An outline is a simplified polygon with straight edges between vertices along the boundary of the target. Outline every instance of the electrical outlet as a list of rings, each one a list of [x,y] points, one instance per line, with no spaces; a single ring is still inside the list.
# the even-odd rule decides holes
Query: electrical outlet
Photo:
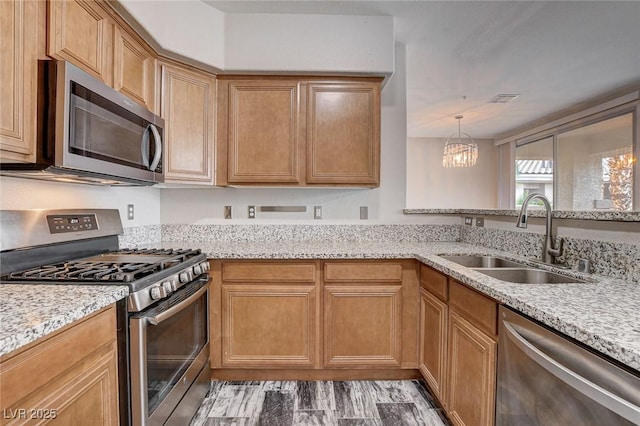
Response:
[[[473,217],[464,217],[464,223],[465,225],[472,226],[473,224]]]
[[[476,227],[484,227],[484,218],[476,218]]]
[[[361,220],[365,220],[368,219],[368,206],[361,206],[360,209],[360,218]]]
[[[314,219],[322,219],[322,207],[320,206],[314,206]]]
[[[224,219],[232,219],[232,206],[224,206]]]
[[[255,219],[256,215],[256,209],[255,205],[252,205],[248,206],[248,218],[251,219]]]
[[[134,204],[128,204],[127,207],[127,219],[130,220],[134,220]]]

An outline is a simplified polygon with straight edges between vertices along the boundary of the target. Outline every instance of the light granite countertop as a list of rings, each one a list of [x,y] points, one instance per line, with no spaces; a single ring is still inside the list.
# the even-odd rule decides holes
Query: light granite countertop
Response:
[[[593,210],[582,211],[552,210],[552,218],[559,219],[592,220],[599,221],[634,222],[640,222],[640,212],[636,211]],[[495,209],[404,209],[402,214],[409,215],[470,215],[493,216],[511,216],[515,217],[519,215],[520,210]],[[527,215],[531,217],[546,217],[546,211],[541,208],[528,208]]]
[[[437,254],[492,254],[515,260],[528,262],[524,258],[484,247],[464,243],[444,242],[279,242],[231,242],[207,243],[163,242],[160,246],[177,248],[181,246],[200,249],[212,259],[391,259],[414,258],[503,303],[635,369],[640,371],[640,289],[637,283],[595,275],[587,275],[568,270],[559,270],[535,264],[534,266],[582,278],[591,282],[576,284],[517,284],[501,281],[441,258]]]
[[[3,284],[0,287],[0,355],[5,355],[32,342],[121,299],[125,298],[128,294],[128,286],[90,286]]]
[[[582,284],[555,284],[543,285],[506,283],[441,258],[437,254],[493,254],[520,261],[527,260],[509,253],[464,243],[448,242],[330,242],[323,241],[302,242],[277,241],[273,242],[221,242],[217,243],[197,242],[166,242],[154,244],[141,244],[140,247],[199,248],[212,259],[416,259],[545,324],[635,369],[640,371],[640,289],[636,283],[601,276],[580,274],[573,271],[557,271],[590,281]],[[0,355],[10,352],[126,296],[127,287],[2,285],[0,289]]]

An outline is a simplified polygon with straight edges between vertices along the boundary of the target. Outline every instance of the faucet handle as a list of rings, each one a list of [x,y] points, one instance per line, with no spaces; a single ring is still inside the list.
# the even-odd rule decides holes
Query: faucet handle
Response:
[[[547,252],[551,255],[555,257],[559,257],[563,255],[564,243],[564,239],[562,238],[558,238],[558,247],[554,249],[554,243],[552,239],[550,242],[550,246],[547,250]]]

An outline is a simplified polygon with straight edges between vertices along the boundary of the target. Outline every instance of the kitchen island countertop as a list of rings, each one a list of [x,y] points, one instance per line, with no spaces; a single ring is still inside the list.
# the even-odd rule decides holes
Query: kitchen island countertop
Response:
[[[65,326],[124,298],[128,295],[128,287],[124,286],[35,285],[21,284],[1,284],[0,289],[0,356],[5,355],[34,341],[58,330]]]

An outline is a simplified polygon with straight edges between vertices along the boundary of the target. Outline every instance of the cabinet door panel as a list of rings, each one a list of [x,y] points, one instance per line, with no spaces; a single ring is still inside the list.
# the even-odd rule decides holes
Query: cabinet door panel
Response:
[[[448,372],[449,382],[447,386],[448,390],[448,408],[451,420],[457,425],[476,426],[486,426],[493,425],[495,408],[496,368],[496,357],[497,343],[451,309],[449,319],[449,361]]]
[[[127,33],[116,26],[114,32],[114,88],[153,111],[155,110],[155,59],[152,53],[147,50],[137,41]]]
[[[228,183],[299,183],[298,112],[298,90],[296,81],[238,81],[229,83],[228,128]]]
[[[165,121],[165,182],[213,184],[214,174],[214,119],[215,79],[207,74],[188,70],[178,67],[165,64],[162,67],[162,99],[161,114]]]
[[[37,97],[37,65],[39,41],[39,26],[44,26],[44,21],[40,19],[40,15],[44,16],[45,5],[37,1],[0,1],[0,103],[0,157],[4,160],[24,162],[31,162],[35,160],[35,148],[37,113],[36,109]]]
[[[318,302],[315,286],[303,285],[276,286],[242,285],[222,285],[222,323],[223,367],[315,367],[319,333]]]
[[[65,1],[55,0],[49,2],[49,55],[58,59],[68,60],[96,77],[109,84],[111,83],[106,66],[111,61],[108,57],[110,21],[105,11],[99,6],[97,2],[73,0]]]
[[[445,376],[446,372],[448,307],[447,305],[425,290],[421,288],[420,347],[420,364],[419,368],[433,393],[443,405],[446,409],[445,389],[446,383]]]
[[[402,286],[367,286],[324,286],[324,363],[326,367],[340,367],[363,368],[382,366],[401,366],[402,309]]]
[[[306,116],[307,138],[307,154],[306,181],[313,184],[358,184],[375,186],[379,184],[380,114],[379,83],[337,83],[333,84],[309,83],[307,91],[307,109]]]

